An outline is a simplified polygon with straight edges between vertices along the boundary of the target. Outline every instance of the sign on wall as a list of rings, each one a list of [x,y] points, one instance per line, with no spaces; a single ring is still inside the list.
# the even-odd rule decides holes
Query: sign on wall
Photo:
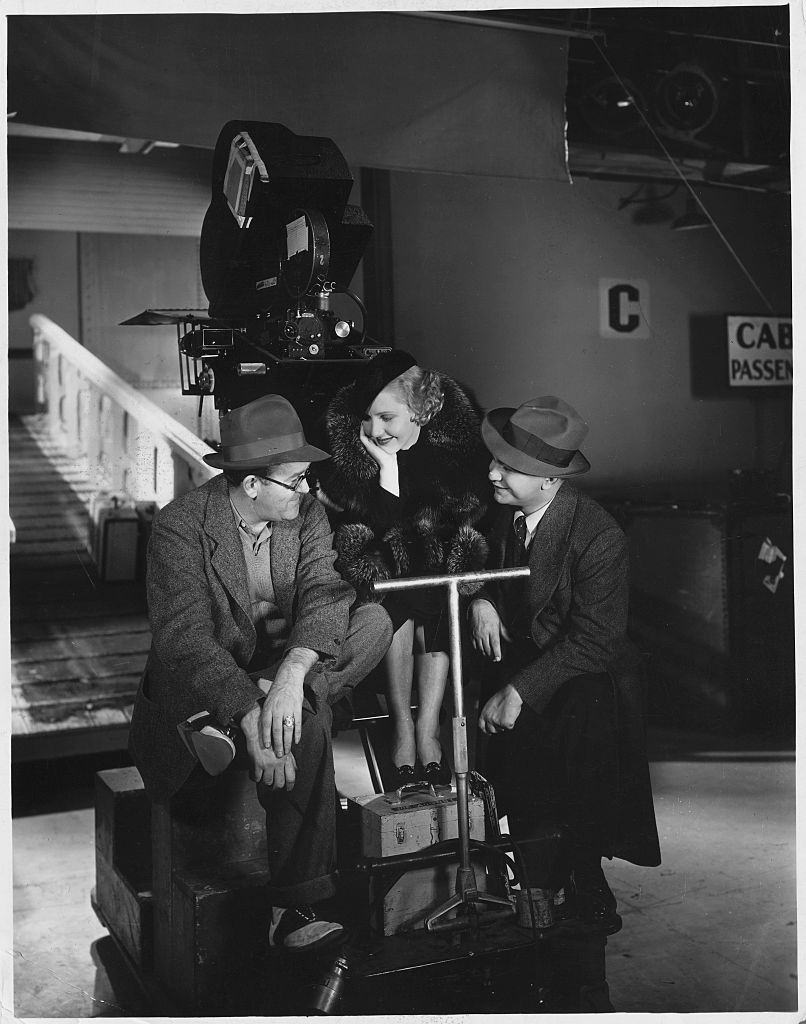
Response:
[[[792,386],[792,318],[741,316],[727,316],[728,354],[728,377],[730,387]]]
[[[644,280],[600,279],[599,283],[600,303],[600,336],[604,338],[628,338],[645,339],[651,336],[648,283]]]

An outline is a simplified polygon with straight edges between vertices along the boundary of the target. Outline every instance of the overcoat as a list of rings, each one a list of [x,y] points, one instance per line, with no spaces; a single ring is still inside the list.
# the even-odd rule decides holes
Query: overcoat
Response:
[[[245,559],[223,474],[166,505],[154,518],[148,551],[147,591],[152,641],[144,675],[135,700],[130,733],[130,749],[152,800],[165,801],[182,786],[195,763],[179,737],[177,725],[196,712],[208,710],[224,725],[251,708],[262,693],[246,671],[258,642],[251,618]],[[336,658],[347,631],[355,591],[335,572],[331,530],[322,505],[310,495],[303,495],[297,519],[273,523],[270,545],[271,574],[277,603],[291,629],[287,647],[305,647],[319,652],[321,665]]]
[[[508,678],[526,703],[538,713],[545,709],[553,695],[570,678],[591,673],[608,673],[615,683],[619,740],[619,820],[615,824],[616,845],[611,853],[638,864],[653,866],[661,862],[646,754],[645,731],[645,686],[640,654],[627,636],[629,589],[628,545],[623,531],[605,509],[565,480],[538,525],[529,550],[530,577],[525,585],[529,634],[534,645],[534,658]],[[489,546],[488,569],[504,568],[507,539],[512,530],[514,508],[501,508],[488,535]],[[478,595],[499,604],[502,596],[497,587],[486,588]]]
[[[329,405],[326,416],[326,428],[332,458],[323,484],[327,497],[340,511],[330,514],[336,525],[334,543],[338,553],[337,568],[365,597],[372,582],[396,577],[482,569],[487,555],[486,541],[477,527],[491,499],[491,487],[487,478],[489,455],[481,442],[479,410],[470,396],[455,380],[442,376],[444,400],[441,410],[421,429],[418,440],[411,450],[398,453],[401,487],[399,500],[383,491],[378,483],[379,467],[360,443],[361,421],[350,400],[350,386],[339,391]]]

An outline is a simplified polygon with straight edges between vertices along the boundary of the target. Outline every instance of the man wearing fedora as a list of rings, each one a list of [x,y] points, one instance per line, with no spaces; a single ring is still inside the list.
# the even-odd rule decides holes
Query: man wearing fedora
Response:
[[[639,654],[627,638],[628,554],[626,537],[614,519],[596,502],[573,486],[570,480],[591,468],[580,448],[589,428],[577,411],[559,397],[547,396],[529,400],[517,408],[493,408],[482,421],[482,437],[492,457],[489,473],[499,511],[488,534],[490,569],[529,565],[530,577],[489,586],[475,597],[468,610],[472,645],[491,663],[489,695],[481,710],[479,724],[486,748],[485,769],[496,790],[499,811],[508,815],[509,830],[523,854],[529,885],[550,890],[565,900],[561,913],[565,933],[584,937],[581,945],[568,942],[555,966],[555,984],[571,1001],[568,1009],[610,1009],[604,973],[604,937],[622,927],[615,900],[602,871],[601,858],[617,856],[641,865],[657,866],[660,856],[644,739],[644,697]],[[547,828],[563,835],[559,850],[548,855]]]
[[[184,788],[211,784],[180,735],[180,727],[191,717],[207,711],[216,727],[204,733],[205,744],[230,735],[238,758],[248,765],[266,813],[272,911],[268,942],[293,952],[319,948],[341,937],[342,925],[326,919],[315,907],[335,894],[335,790],[331,740],[332,704],[349,693],[382,658],[392,638],[388,614],[377,604],[352,608],[356,592],[335,572],[331,533],[323,507],[308,491],[307,476],[311,463],[329,458],[327,453],[307,443],[297,412],[284,397],[269,394],[226,414],[220,421],[221,449],[204,460],[224,473],[169,503],[155,515],[149,546],[146,586],[153,642],[131,720],[130,748],[152,801],[168,802]],[[199,745],[200,760],[215,774],[226,761],[214,768]]]

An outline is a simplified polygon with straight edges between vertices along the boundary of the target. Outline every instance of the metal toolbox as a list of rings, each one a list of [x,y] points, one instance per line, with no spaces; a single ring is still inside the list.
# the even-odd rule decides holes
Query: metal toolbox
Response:
[[[453,791],[440,795],[420,791],[405,794],[399,801],[395,792],[353,797],[350,801],[359,809],[361,824],[361,852],[364,857],[380,858],[419,851],[444,840],[458,838],[457,797]],[[471,838],[484,840],[485,836],[484,807],[481,798],[470,796],[468,808]]]

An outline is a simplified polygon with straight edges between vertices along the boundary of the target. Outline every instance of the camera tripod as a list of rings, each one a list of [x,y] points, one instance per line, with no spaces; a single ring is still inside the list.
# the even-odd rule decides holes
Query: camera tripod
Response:
[[[452,721],[454,768],[457,791],[458,837],[456,841],[459,857],[455,893],[424,920],[426,929],[433,932],[461,930],[481,921],[499,920],[515,913],[510,899],[479,890],[471,861],[468,792],[468,771],[467,725],[464,710],[459,592],[460,584],[529,577],[528,566],[508,569],[481,571],[439,576],[423,576],[376,582],[373,587],[377,594],[413,589],[443,587],[448,590],[450,663],[455,712]],[[499,909],[478,915],[479,905],[490,905]],[[474,842],[474,849],[487,845]]]

